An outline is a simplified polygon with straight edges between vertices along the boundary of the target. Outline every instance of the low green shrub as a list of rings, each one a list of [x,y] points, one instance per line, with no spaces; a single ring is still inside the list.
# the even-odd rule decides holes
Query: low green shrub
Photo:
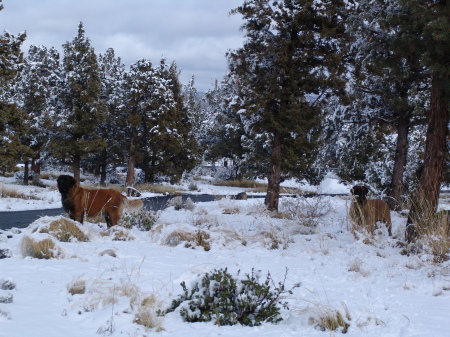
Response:
[[[225,268],[208,273],[194,282],[191,289],[188,289],[185,283],[181,283],[184,293],[172,302],[171,308],[166,312],[170,312],[180,307],[180,314],[186,322],[204,322],[213,321],[218,325],[234,325],[239,323],[248,326],[258,326],[265,322],[276,323],[282,320],[280,313],[281,307],[289,310],[288,303],[282,300],[282,295],[287,293],[292,294],[292,290],[286,290],[284,285],[285,281],[281,282],[272,290],[270,285],[275,285],[269,272],[264,282],[260,283],[258,274],[252,269],[251,274],[246,274],[244,279],[234,278]]]
[[[158,218],[157,214],[144,208],[139,211],[140,212],[134,213],[124,213],[119,223],[124,227],[128,229],[135,227],[142,231],[150,231],[157,222]]]

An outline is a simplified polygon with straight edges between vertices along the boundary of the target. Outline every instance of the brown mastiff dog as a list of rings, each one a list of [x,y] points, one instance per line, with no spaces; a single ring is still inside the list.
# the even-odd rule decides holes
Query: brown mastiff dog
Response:
[[[84,217],[95,217],[102,214],[105,218],[108,228],[117,224],[121,216],[124,206],[127,210],[135,212],[140,210],[143,206],[142,201],[138,199],[134,200],[129,200],[119,192],[112,189],[90,189],[82,188],[72,176],[66,175],[60,175],[57,180],[58,189],[61,194],[62,204],[64,209],[69,215],[71,219],[83,223]]]
[[[375,229],[376,222],[380,221],[385,223],[388,229],[389,236],[392,236],[392,226],[390,212],[388,205],[385,201],[378,199],[367,199],[366,196],[369,191],[367,187],[363,186],[355,186],[350,190],[353,196],[353,200],[350,206],[349,213],[350,218],[354,225],[366,228],[369,233],[373,234]]]

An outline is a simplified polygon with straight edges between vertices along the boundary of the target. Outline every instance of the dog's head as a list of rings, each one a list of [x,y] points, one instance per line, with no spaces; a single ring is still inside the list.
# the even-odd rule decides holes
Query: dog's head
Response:
[[[64,195],[69,193],[73,187],[74,186],[75,186],[77,182],[72,176],[66,175],[60,175],[57,180],[57,184],[59,192]]]
[[[359,203],[362,204],[366,198],[366,194],[367,195],[369,191],[367,187],[363,186],[354,186],[351,190],[352,195],[356,196]]]

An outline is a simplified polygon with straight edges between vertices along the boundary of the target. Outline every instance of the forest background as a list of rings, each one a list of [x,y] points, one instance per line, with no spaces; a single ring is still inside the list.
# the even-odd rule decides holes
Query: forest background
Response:
[[[179,80],[179,72],[175,61],[140,59],[126,69],[113,49],[97,56],[81,22],[73,40],[63,45],[63,56],[53,47],[33,45],[25,56],[20,49],[26,34],[14,36],[6,31],[0,38],[0,171],[12,171],[19,160],[25,163],[24,183],[46,167],[69,166],[76,178],[84,170],[98,174],[102,184],[108,183],[108,175],[115,167],[125,165],[127,169],[126,185],[132,186],[139,181],[153,182],[166,179],[174,183],[204,160],[214,161],[227,159],[229,169],[224,174],[227,179],[264,177],[269,182],[265,204],[269,210],[278,210],[279,184],[289,177],[318,183],[326,170],[333,169],[342,180],[349,183],[362,182],[385,195],[392,209],[401,209],[409,196],[410,223],[417,223],[422,205],[436,210],[441,184],[448,181],[448,122],[450,3],[444,0],[344,1],[281,1],[249,0],[231,11],[231,15],[241,15],[246,38],[242,47],[227,54],[229,71],[222,81],[206,93],[196,92],[194,78],[184,86]],[[135,177],[136,168],[142,169],[142,176]]]

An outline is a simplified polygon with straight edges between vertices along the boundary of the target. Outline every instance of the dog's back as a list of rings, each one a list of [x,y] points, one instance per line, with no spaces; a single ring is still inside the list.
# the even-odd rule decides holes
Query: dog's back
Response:
[[[101,214],[107,213],[109,214],[118,212],[120,218],[123,205],[123,200],[126,199],[121,193],[112,189],[84,189],[85,199],[85,206],[84,204],[86,215],[89,217],[94,217]]]

